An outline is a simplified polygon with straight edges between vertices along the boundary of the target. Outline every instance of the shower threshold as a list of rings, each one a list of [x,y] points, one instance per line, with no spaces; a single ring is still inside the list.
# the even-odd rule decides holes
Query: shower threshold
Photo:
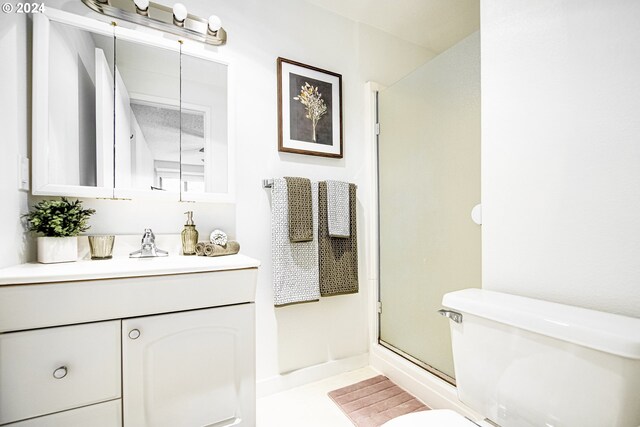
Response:
[[[407,353],[380,339],[378,341],[380,345],[384,347],[407,360],[432,374],[441,379],[454,386],[456,386],[456,382],[455,379],[431,366],[416,358]]]

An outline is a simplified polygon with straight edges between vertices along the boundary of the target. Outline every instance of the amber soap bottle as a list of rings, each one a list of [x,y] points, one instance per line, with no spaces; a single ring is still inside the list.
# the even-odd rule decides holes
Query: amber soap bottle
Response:
[[[181,234],[182,240],[182,249],[183,255],[196,255],[196,246],[198,242],[198,236],[199,234],[195,227],[193,219],[193,211],[184,212],[187,216],[187,221]]]

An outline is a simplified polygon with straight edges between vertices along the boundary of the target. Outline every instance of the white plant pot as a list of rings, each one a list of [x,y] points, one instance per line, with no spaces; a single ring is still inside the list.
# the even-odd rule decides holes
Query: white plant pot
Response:
[[[73,262],[77,260],[78,256],[78,245],[77,236],[72,237],[37,237],[37,258],[39,263],[52,263]]]

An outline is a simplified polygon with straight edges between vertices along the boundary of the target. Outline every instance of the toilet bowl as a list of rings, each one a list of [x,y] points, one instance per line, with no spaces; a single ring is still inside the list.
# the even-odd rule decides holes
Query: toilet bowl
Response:
[[[407,414],[393,419],[385,423],[382,427],[477,427],[478,425],[461,415],[451,410],[441,409],[443,410],[431,410]]]

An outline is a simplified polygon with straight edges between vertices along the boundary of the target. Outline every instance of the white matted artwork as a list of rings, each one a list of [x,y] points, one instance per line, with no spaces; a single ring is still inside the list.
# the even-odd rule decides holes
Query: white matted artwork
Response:
[[[279,57],[277,61],[278,71],[278,104],[279,136],[278,151],[336,158],[343,158],[342,127],[342,104],[341,75]]]

